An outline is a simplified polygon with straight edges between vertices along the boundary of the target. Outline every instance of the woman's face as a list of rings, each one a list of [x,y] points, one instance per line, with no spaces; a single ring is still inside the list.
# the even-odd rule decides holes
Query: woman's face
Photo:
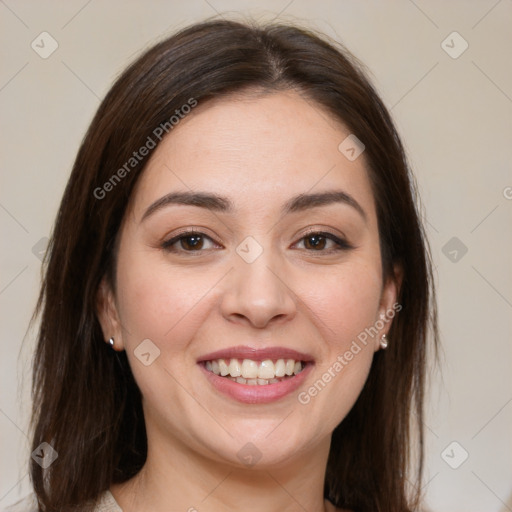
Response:
[[[332,431],[348,413],[362,389],[381,337],[389,328],[397,291],[393,282],[383,283],[375,204],[363,156],[353,159],[359,149],[346,138],[351,134],[317,105],[290,91],[263,95],[246,95],[200,104],[157,146],[133,194],[122,226],[118,253],[115,298],[104,284],[100,317],[106,339],[114,335],[117,348],[124,348],[142,395],[150,447],[170,445],[216,460],[237,464],[275,465],[319,450],[326,454]]]

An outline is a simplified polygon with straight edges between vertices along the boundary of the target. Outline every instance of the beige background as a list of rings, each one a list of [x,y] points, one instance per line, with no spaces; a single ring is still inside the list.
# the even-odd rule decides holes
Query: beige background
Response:
[[[512,324],[512,274],[511,267],[512,174],[511,170],[512,112],[512,0],[379,2],[282,0],[253,2],[239,0],[139,1],[29,1],[0,0],[0,63],[1,155],[0,223],[2,239],[0,282],[1,341],[0,350],[0,509],[28,492],[26,427],[29,402],[29,369],[35,334],[26,330],[39,285],[41,239],[48,235],[80,141],[100,101],[119,72],[142,49],[191,22],[229,11],[259,18],[302,22],[344,42],[370,69],[377,88],[392,111],[407,148],[422,194],[438,280],[441,330],[444,349],[442,375],[434,373],[427,420],[427,473],[424,486],[429,509],[437,511],[494,512],[512,511]],[[44,30],[58,42],[58,49],[44,60],[30,46]],[[443,46],[455,56],[468,41],[469,48],[455,59],[444,50]],[[470,457],[456,469],[450,468],[460,463],[466,451]],[[468,249],[462,256],[461,243]]]

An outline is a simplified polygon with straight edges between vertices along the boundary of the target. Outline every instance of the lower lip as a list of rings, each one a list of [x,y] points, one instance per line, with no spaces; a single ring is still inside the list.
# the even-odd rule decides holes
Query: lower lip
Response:
[[[313,367],[313,363],[307,363],[301,372],[280,382],[266,385],[253,385],[241,384],[228,378],[219,376],[207,370],[203,364],[198,365],[205,374],[209,381],[217,390],[233,399],[243,403],[252,404],[268,403],[276,401],[290,394],[294,391],[302,384]]]

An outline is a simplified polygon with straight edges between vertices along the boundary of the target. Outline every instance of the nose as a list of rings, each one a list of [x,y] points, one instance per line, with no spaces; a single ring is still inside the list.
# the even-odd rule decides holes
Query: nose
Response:
[[[273,324],[281,324],[291,320],[296,315],[296,301],[292,290],[287,282],[283,270],[279,270],[275,263],[271,267],[269,259],[264,252],[257,260],[251,263],[247,263],[240,258],[235,263],[234,269],[229,273],[221,303],[223,317],[232,322],[249,325],[253,327],[261,329]]]

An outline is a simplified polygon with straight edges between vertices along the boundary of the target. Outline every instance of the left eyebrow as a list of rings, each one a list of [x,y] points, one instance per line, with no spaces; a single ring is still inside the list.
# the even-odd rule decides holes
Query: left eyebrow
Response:
[[[228,198],[215,194],[199,192],[174,192],[166,195],[157,200],[146,209],[142,217],[141,222],[154,213],[170,205],[174,204],[195,206],[215,211],[228,213],[234,211],[234,205]],[[338,203],[349,205],[359,213],[366,222],[367,218],[366,213],[359,203],[349,194],[340,190],[309,194],[300,194],[292,198],[285,203],[282,208],[283,214],[299,212],[309,209],[328,205]]]
[[[359,203],[349,194],[340,190],[338,190],[312,194],[301,194],[292,198],[284,205],[283,210],[284,214],[302,211],[311,208],[329,205],[335,203],[341,203],[349,205],[353,208],[367,221],[367,217],[366,213]]]

